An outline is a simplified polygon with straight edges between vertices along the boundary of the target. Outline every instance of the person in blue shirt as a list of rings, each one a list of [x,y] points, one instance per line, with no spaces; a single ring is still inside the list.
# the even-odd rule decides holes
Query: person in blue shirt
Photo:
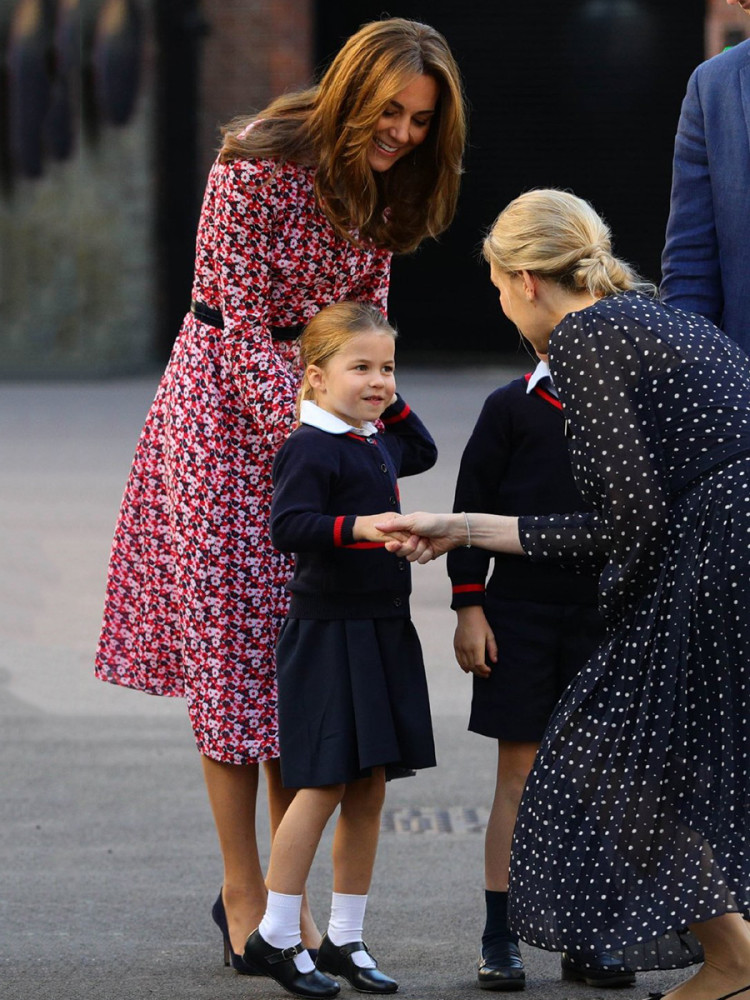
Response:
[[[362,993],[395,993],[398,983],[380,971],[362,939],[364,916],[377,846],[386,778],[436,764],[426,679],[419,641],[409,616],[410,570],[407,560],[390,555],[374,523],[399,510],[397,476],[423,472],[435,463],[438,452],[428,431],[395,390],[395,332],[376,306],[344,301],[322,310],[307,326],[300,345],[304,369],[298,427],[281,448],[274,462],[271,537],[276,548],[296,554],[290,606],[277,646],[278,703],[282,783],[298,790],[274,837],[267,880],[268,904],[259,928],[248,938],[243,959],[254,969],[273,978],[293,994],[308,997],[334,997],[340,988],[331,976],[341,975]],[[325,824],[340,805],[334,840],[332,915],[314,963],[300,942],[300,909],[306,880]]]
[[[662,262],[661,299],[668,305],[701,314],[713,322],[750,354],[750,269],[748,263],[750,220],[750,201],[747,190],[747,178],[750,173],[750,39],[700,64],[690,77],[679,120],[675,143],[670,213]],[[727,4],[739,6],[750,15],[750,0],[727,0]]]

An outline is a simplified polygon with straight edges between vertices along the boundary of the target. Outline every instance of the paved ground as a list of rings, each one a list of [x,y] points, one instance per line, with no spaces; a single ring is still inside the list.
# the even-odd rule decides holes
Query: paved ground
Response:
[[[113,523],[137,435],[155,387],[155,378],[102,383],[3,384],[0,389],[0,724],[3,751],[0,844],[0,996],[13,1000],[142,1000],[264,1000],[285,995],[272,981],[243,978],[223,968],[221,940],[209,914],[221,880],[220,861],[196,752],[182,702],[150,697],[98,683],[91,672]],[[465,731],[470,683],[452,661],[452,623],[444,566],[415,567],[414,618],[423,640],[429,672],[439,758],[439,768],[389,786],[386,821],[367,921],[367,937],[387,971],[399,978],[402,996],[421,1000],[476,998],[475,961],[482,921],[482,831],[493,783],[494,745]],[[405,509],[449,506],[458,457],[483,399],[489,390],[521,369],[491,368],[401,372],[400,388],[432,429],[442,453],[436,470],[401,485]],[[598,991],[560,982],[557,956],[526,948],[530,995],[545,1000],[593,1000]],[[325,923],[330,880],[327,836],[309,882],[318,922]],[[677,973],[643,975],[628,997],[643,996],[682,977]]]

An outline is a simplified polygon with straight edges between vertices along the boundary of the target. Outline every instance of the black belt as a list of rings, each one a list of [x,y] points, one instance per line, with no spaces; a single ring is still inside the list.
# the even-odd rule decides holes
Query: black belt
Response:
[[[202,322],[220,330],[224,329],[224,321],[221,311],[208,306],[203,303],[193,299],[190,305],[190,311]],[[305,324],[297,324],[289,327],[271,327],[270,332],[273,339],[279,341],[288,341],[296,339],[304,330]]]

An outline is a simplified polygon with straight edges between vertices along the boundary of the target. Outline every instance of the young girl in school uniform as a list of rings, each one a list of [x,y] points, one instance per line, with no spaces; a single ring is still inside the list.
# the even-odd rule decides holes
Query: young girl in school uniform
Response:
[[[380,971],[362,940],[364,915],[377,846],[386,776],[435,765],[428,695],[420,645],[409,615],[410,573],[408,562],[388,554],[375,523],[399,509],[397,477],[426,471],[436,461],[436,447],[426,428],[395,391],[394,362],[395,332],[377,308],[358,302],[340,302],[321,311],[307,326],[300,344],[305,376],[300,393],[299,425],[275,457],[271,533],[275,547],[296,554],[290,608],[277,647],[281,776],[285,787],[299,788],[274,837],[267,880],[268,902],[264,918],[247,941],[244,959],[259,972],[272,977],[293,994],[308,997],[335,997],[340,987],[330,976],[341,975],[362,993],[393,993],[398,983]],[[303,890],[324,826],[340,805],[332,852],[334,877],[331,918],[315,964],[300,942],[300,910]]]

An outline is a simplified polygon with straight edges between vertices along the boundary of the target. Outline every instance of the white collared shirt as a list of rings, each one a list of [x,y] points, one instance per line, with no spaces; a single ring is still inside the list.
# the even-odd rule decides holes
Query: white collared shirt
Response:
[[[361,427],[353,427],[333,414],[321,408],[313,400],[302,400],[300,408],[300,423],[312,426],[332,434],[354,433],[361,436],[368,437],[378,433],[378,429],[373,423],[365,421]]]
[[[545,378],[549,378],[549,385],[545,387],[550,391],[550,393],[557,397],[557,392],[553,381],[547,361],[540,360],[528,381],[526,390],[527,394],[532,392],[541,379]]]

